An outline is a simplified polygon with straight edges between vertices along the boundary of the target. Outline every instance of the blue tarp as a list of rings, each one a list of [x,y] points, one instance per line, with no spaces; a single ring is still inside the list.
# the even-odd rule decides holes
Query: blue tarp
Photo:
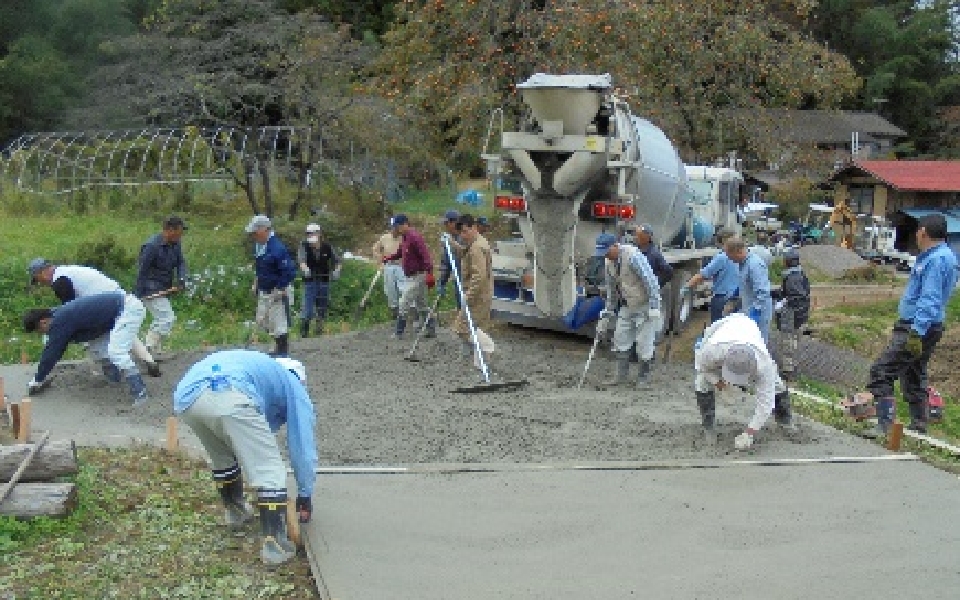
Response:
[[[472,206],[480,206],[482,199],[482,195],[473,189],[469,189],[457,194],[456,200],[458,203],[465,204]]]

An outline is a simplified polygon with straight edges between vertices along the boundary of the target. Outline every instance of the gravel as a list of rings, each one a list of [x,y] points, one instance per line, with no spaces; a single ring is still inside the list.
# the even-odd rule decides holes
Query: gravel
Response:
[[[847,270],[866,267],[869,263],[861,258],[851,250],[833,245],[807,245],[799,249],[801,264],[804,268],[813,271],[818,271],[832,278],[840,278]]]

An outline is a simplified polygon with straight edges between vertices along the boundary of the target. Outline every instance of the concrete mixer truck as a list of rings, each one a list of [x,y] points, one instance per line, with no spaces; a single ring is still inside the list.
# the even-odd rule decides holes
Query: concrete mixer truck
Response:
[[[493,264],[495,282],[494,317],[521,325],[593,335],[593,319],[569,319],[588,300],[602,303],[604,282],[593,255],[595,239],[601,232],[621,233],[626,227],[650,223],[667,261],[674,266],[675,276],[662,290],[665,328],[681,329],[695,305],[706,301],[710,294],[680,295],[681,285],[717,250],[712,244],[717,227],[725,224],[730,212],[729,199],[739,197],[740,179],[726,177],[722,208],[695,211],[695,195],[676,149],[659,128],[632,113],[627,103],[614,94],[610,75],[562,75],[536,74],[517,86],[525,107],[516,130],[505,130],[502,110],[494,111],[481,155],[499,191],[495,197],[495,206],[513,220],[515,238],[495,242]],[[723,220],[719,223],[705,221],[707,214]]]

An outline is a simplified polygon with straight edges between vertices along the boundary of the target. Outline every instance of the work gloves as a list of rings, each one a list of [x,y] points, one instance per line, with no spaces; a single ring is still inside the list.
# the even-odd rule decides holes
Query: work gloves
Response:
[[[432,289],[436,286],[436,281],[434,276],[432,272],[427,272],[425,278],[425,283],[428,289]]]
[[[277,303],[281,302],[286,294],[286,290],[282,288],[277,288],[270,292],[270,297],[273,302]]]
[[[650,308],[648,312],[648,319],[653,320],[659,320],[662,316],[661,312],[659,308]]]
[[[745,450],[750,448],[753,444],[754,440],[754,436],[745,430],[744,432],[739,435],[735,438],[735,448],[738,450]]]
[[[306,523],[310,522],[312,515],[312,500],[310,497],[298,496],[295,505],[298,515],[300,523]]]
[[[748,312],[748,317],[754,321],[759,326],[761,323],[760,319],[761,317],[761,312],[759,308],[751,307]]]
[[[41,382],[37,382],[34,378],[27,384],[27,395],[31,396],[39,393],[49,387],[51,382],[51,378],[48,378]]]
[[[907,338],[907,340],[904,346],[905,350],[911,354],[914,358],[918,358],[922,355],[923,349],[922,338],[919,333],[911,329]]]

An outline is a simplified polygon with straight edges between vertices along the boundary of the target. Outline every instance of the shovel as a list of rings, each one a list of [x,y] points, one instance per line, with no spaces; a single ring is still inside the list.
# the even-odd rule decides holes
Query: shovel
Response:
[[[415,338],[413,345],[409,353],[405,356],[405,360],[413,362],[420,362],[420,359],[415,357],[415,352],[419,342],[431,319],[435,318],[438,306],[442,296],[437,294],[436,298],[426,317],[420,327]]]
[[[577,391],[581,389],[584,383],[588,370],[595,355],[598,344],[603,332],[599,322],[598,322],[592,346],[590,351],[582,374],[577,387]]]
[[[174,287],[150,295],[145,297],[141,298],[141,301],[151,300],[167,296],[179,291],[180,291],[180,287]]]
[[[363,312],[365,309],[371,295],[377,282],[380,278],[382,274],[382,270],[378,270],[375,275],[355,312],[353,320],[353,326],[355,327],[359,321]]]

